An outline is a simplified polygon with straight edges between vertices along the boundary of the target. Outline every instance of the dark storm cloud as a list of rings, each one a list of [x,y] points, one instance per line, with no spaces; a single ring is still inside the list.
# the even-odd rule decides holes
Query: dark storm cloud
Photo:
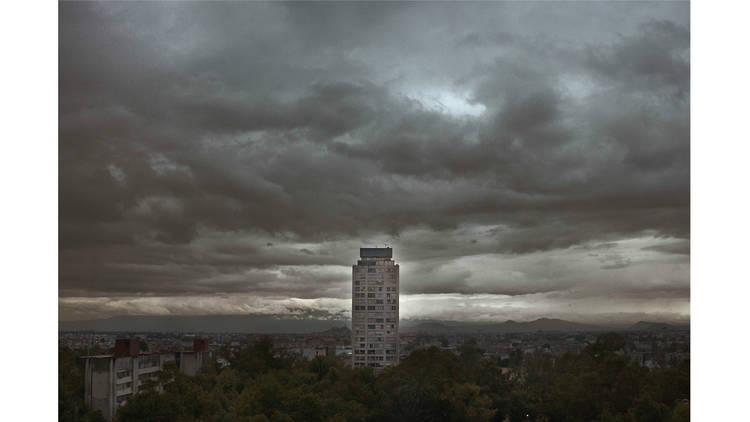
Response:
[[[179,294],[249,292],[269,295],[288,294],[295,297],[312,297],[316,294],[335,291],[331,297],[340,297],[346,293],[340,290],[348,287],[347,278],[329,268],[343,263],[342,259],[301,250],[282,249],[264,253],[251,245],[222,240],[192,247],[159,243],[141,244],[136,248],[115,245],[97,250],[96,255],[87,249],[78,250],[74,249],[61,251],[61,261],[67,263],[60,268],[61,279],[69,281],[61,287],[66,295],[133,294]]]
[[[401,257],[419,267],[432,259],[455,260],[479,254],[526,254],[645,236],[689,239],[689,38],[687,5],[681,4],[538,4],[331,4],[61,3],[60,8],[60,109],[59,113],[60,287],[61,296],[174,295],[218,292],[297,297],[347,297],[347,268],[363,239],[389,239],[403,244]],[[541,276],[528,289],[507,279],[500,285],[473,280],[469,268],[411,283],[408,293],[519,294],[565,289]],[[634,265],[629,256],[614,255],[597,264],[613,273]],[[657,244],[646,250],[670,252],[669,246]],[[487,228],[463,234],[467,226]]]

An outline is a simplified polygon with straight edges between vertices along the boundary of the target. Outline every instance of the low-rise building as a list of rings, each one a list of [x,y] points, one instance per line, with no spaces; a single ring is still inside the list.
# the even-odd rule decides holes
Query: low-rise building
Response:
[[[116,339],[114,353],[106,355],[84,356],[85,362],[84,400],[87,406],[94,410],[100,410],[106,420],[112,421],[118,408],[141,389],[147,381],[156,379],[157,374],[167,362],[175,362],[181,372],[193,376],[197,371],[210,357],[206,341],[202,339],[195,339],[192,351],[183,351],[168,353],[141,353],[140,348],[140,341],[137,337],[132,339]]]

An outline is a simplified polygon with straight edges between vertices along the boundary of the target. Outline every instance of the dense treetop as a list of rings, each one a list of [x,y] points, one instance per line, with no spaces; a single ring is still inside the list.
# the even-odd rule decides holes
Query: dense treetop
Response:
[[[674,367],[650,369],[641,366],[616,352],[622,347],[622,338],[615,334],[605,334],[579,354],[568,354],[558,357],[546,354],[523,355],[519,352],[510,357],[510,368],[502,368],[493,360],[485,357],[473,341],[466,342],[456,354],[433,347],[415,351],[398,366],[385,369],[376,376],[370,368],[351,369],[335,358],[319,357],[309,361],[274,350],[269,340],[261,340],[239,350],[224,349],[221,353],[230,362],[228,367],[208,363],[194,378],[181,374],[175,366],[166,366],[158,378],[164,389],[159,393],[155,383],[141,390],[118,411],[117,421],[189,422],[326,421],[521,421],[676,422],[689,420],[689,360]],[[71,352],[61,351],[60,421],[93,421],[83,408],[72,412],[70,403],[82,396],[82,386],[71,386],[71,376],[82,380],[81,371],[69,363]]]

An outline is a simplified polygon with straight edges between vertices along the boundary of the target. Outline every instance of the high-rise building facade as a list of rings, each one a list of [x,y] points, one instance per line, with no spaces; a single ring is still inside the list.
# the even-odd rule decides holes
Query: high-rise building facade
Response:
[[[360,248],[360,258],[352,269],[352,361],[354,367],[371,366],[377,370],[398,363],[399,359],[399,266],[392,260],[392,248]]]

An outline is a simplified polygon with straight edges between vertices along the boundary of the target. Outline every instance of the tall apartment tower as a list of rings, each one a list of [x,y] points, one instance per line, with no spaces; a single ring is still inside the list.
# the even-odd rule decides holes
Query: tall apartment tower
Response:
[[[392,248],[360,248],[360,258],[352,269],[352,335],[353,367],[371,366],[378,370],[398,363],[399,359],[399,266],[392,260]]]

